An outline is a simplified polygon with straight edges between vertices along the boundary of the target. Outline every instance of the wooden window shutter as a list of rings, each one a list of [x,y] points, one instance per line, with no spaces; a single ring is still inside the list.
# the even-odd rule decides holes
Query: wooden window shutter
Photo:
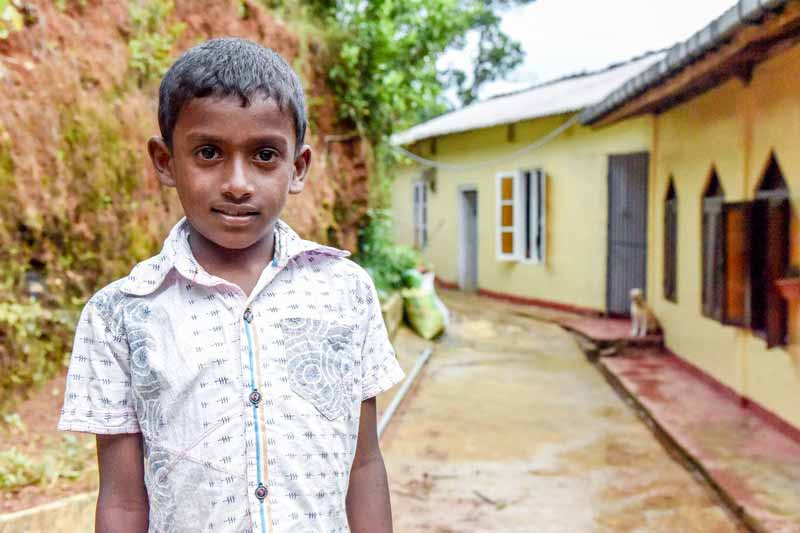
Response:
[[[523,259],[524,238],[524,193],[522,189],[523,181],[521,173],[515,173],[499,173],[496,177],[496,201],[497,208],[496,241],[497,258],[502,261],[514,261]]]
[[[720,203],[714,212],[712,225],[713,239],[713,246],[712,251],[714,259],[713,263],[714,273],[714,286],[712,312],[712,317],[721,322],[724,317],[725,293],[726,287],[724,274],[726,261],[724,225],[722,218],[722,203]]]
[[[722,210],[722,219],[724,239],[725,261],[725,287],[723,307],[723,323],[743,327],[751,327],[751,274],[750,270],[753,217],[752,202],[740,202],[724,204]]]
[[[787,304],[778,291],[775,281],[784,277],[788,264],[790,207],[789,200],[785,198],[771,198],[765,201],[767,205],[766,265],[764,265],[767,284],[765,309],[766,313],[765,322],[768,348],[786,344],[787,330]]]

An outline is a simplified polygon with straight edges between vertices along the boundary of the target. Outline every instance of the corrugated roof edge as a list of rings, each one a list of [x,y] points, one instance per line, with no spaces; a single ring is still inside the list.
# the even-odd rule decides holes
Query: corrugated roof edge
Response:
[[[669,49],[663,49],[647,51],[629,59],[610,64],[602,68],[595,70],[587,70],[571,73],[564,76],[532,85],[523,89],[498,94],[490,97],[482,101],[491,101],[491,100],[523,93],[570,80],[602,74],[644,59],[654,55],[666,52]]]
[[[602,101],[585,109],[580,116],[581,123],[585,125],[592,124],[634,98],[673,75],[718,46],[726,42],[742,27],[759,22],[766,13],[782,8],[789,0],[740,0],[719,17],[684,41],[677,43],[669,49],[666,57],[624,83],[621,87],[610,94]]]
[[[594,70],[587,70],[573,73],[557,78],[536,84],[526,88],[511,92],[498,94],[484,100],[477,101],[465,107],[453,110],[447,112],[415,125],[407,130],[392,135],[391,144],[396,145],[408,144],[399,140],[412,129],[422,126],[429,122],[440,118],[455,112],[462,112],[469,109],[472,106],[497,99],[524,93],[566,81],[602,74],[638,61],[657,54],[663,54],[668,49],[659,49],[642,53],[627,60],[617,62],[600,69]],[[426,137],[420,139],[416,139],[411,142],[416,142],[430,138]],[[563,112],[577,111],[581,109],[565,110]]]

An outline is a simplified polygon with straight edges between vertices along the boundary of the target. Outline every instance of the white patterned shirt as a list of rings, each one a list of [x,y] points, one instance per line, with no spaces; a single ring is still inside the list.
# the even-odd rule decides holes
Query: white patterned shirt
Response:
[[[85,306],[77,328],[58,429],[102,434],[143,433],[146,487],[150,504],[149,532],[349,532],[345,502],[358,433],[361,402],[386,390],[403,377],[387,335],[374,285],[364,270],[346,258],[349,253],[300,239],[284,222],[276,225],[276,254],[248,298],[239,287],[207,273],[195,260],[188,243],[188,223],[184,219],[173,228],[160,254],[137,265],[128,276],[98,291]]]

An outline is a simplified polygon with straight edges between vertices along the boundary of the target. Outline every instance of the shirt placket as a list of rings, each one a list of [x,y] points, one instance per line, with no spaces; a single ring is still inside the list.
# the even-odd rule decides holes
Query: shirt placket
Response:
[[[255,460],[256,474],[254,494],[261,526],[256,530],[262,533],[272,532],[272,520],[269,496],[269,479],[267,435],[267,426],[264,414],[263,395],[258,387],[264,385],[261,373],[261,353],[257,327],[253,324],[254,314],[252,307],[254,298],[271,282],[281,269],[276,256],[262,275],[245,304],[245,308],[242,314],[242,323],[244,331],[245,347],[249,363],[249,379],[250,386],[248,400],[251,405],[254,437]]]
[[[251,306],[248,305],[242,314],[242,322],[244,330],[245,347],[249,362],[249,381],[250,385],[248,398],[251,408],[253,428],[255,459],[255,488],[253,492],[258,510],[260,525],[257,531],[264,533],[271,531],[271,511],[269,501],[269,491],[266,425],[261,411],[265,408],[262,404],[263,396],[259,388],[263,383],[260,373],[261,364],[260,357],[260,346],[257,331],[253,324],[254,315]]]

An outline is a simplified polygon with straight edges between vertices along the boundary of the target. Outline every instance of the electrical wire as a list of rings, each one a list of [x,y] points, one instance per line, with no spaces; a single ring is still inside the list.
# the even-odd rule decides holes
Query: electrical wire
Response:
[[[466,170],[494,166],[500,163],[512,160],[525,153],[541,148],[556,138],[579,121],[579,115],[576,114],[559,126],[539,139],[507,155],[487,161],[473,164],[456,164],[444,163],[424,158],[407,150],[400,146],[395,145],[392,148],[406,157],[422,165],[432,168],[454,170]]]

